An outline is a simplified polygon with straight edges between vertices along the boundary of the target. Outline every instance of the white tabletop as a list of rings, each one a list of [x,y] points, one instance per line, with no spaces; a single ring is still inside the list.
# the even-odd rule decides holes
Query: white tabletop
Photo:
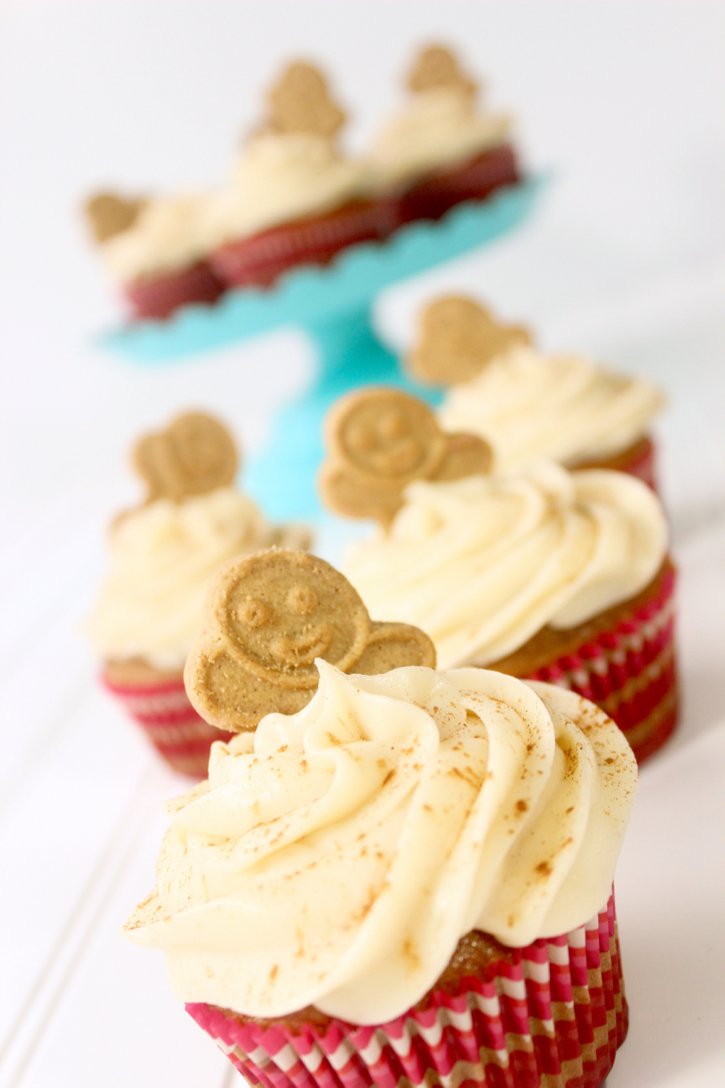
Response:
[[[74,3],[26,0],[0,14],[0,355],[4,375],[0,435],[4,515],[0,524],[0,700],[3,743],[0,765],[0,1088],[195,1088],[239,1082],[231,1067],[170,996],[161,957],[125,944],[117,931],[135,902],[149,892],[164,823],[160,802],[187,784],[162,766],[121,712],[97,689],[94,660],[76,630],[104,567],[103,528],[110,513],[137,494],[123,464],[131,437],[189,405],[215,409],[237,427],[248,449],[262,441],[275,403],[303,384],[310,367],[309,347],[291,331],[172,367],[142,370],[102,354],[92,339],[116,314],[74,211],[86,189],[114,183],[141,190],[214,184],[243,126],[254,119],[253,97],[284,57],[295,52],[325,58],[359,119],[351,136],[359,145],[382,110],[394,105],[393,77],[416,38],[443,38],[466,46],[471,65],[487,73],[493,103],[516,107],[529,162],[555,175],[538,216],[529,228],[485,251],[388,293],[378,308],[378,325],[393,343],[407,343],[416,306],[442,286],[478,290],[508,316],[535,325],[545,346],[587,350],[629,372],[648,374],[667,388],[672,406],[661,424],[662,474],[680,572],[678,639],[684,697],[682,726],[667,750],[646,765],[616,888],[632,1029],[609,1081],[611,1088],[720,1088],[725,1082],[725,804],[725,639],[725,197],[725,96],[721,91],[725,12],[721,4],[417,3],[414,34],[410,4],[390,1],[353,5],[268,3]]]

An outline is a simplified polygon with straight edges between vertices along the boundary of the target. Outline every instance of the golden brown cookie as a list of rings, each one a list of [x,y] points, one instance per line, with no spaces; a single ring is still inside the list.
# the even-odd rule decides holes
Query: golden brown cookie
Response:
[[[404,392],[389,388],[369,388],[343,396],[329,412],[325,422],[325,436],[329,456],[321,468],[319,485],[322,498],[331,509],[351,517],[374,517],[387,527],[403,503],[403,491],[414,480],[449,480],[488,472],[492,459],[491,448],[481,437],[464,434],[448,434],[442,431],[432,411],[424,402]]]
[[[132,453],[133,466],[148,486],[147,503],[163,497],[179,502],[187,496],[199,495],[232,483],[238,468],[238,454],[230,434],[220,422],[207,414],[199,412],[189,412],[177,417],[166,430],[144,436],[136,444]]]
[[[148,204],[148,200],[142,198],[127,200],[109,192],[101,192],[88,199],[83,207],[96,242],[101,244],[114,236],[127,230],[133,226],[144,207]]]
[[[444,46],[438,44],[425,47],[417,56],[407,79],[407,87],[416,94],[437,88],[454,88],[471,95],[476,94],[477,86],[462,70],[455,55]]]
[[[236,558],[221,568],[208,591],[200,636],[187,661],[184,676],[187,693],[198,713],[208,722],[220,728],[239,732],[255,729],[262,717],[271,712],[293,714],[310,702],[319,681],[314,659],[320,657],[347,673],[379,674],[404,665],[435,666],[435,648],[424,632],[404,624],[372,622],[363,601],[344,576],[323,560],[304,552],[272,549]]]
[[[502,325],[482,305],[470,298],[462,296],[445,296],[430,303],[422,312],[418,340],[407,361],[407,368],[419,380],[433,384],[452,385],[467,381],[477,376],[492,359],[514,345],[531,343],[530,333],[524,327]]]
[[[268,95],[269,113],[267,128],[272,131],[282,133],[308,133],[333,138],[346,120],[345,114],[331,98],[325,77],[317,67],[306,62],[297,61],[288,65]]]

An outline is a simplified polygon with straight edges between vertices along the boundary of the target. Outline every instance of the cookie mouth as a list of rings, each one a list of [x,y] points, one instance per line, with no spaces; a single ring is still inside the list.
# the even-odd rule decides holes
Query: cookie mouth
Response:
[[[317,657],[324,656],[332,641],[332,634],[327,626],[318,626],[307,631],[295,638],[280,636],[274,639],[270,647],[273,656],[285,667],[292,668],[311,665]]]

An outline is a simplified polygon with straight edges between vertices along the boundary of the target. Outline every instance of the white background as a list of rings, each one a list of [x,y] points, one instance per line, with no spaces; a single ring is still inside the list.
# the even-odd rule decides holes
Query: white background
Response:
[[[532,225],[486,251],[389,293],[378,306],[379,325],[395,343],[405,344],[420,300],[443,285],[478,290],[507,316],[533,324],[545,346],[577,348],[662,382],[672,405],[659,430],[664,452],[662,472],[680,573],[680,641],[684,694],[683,726],[669,751],[648,764],[618,876],[618,904],[633,1027],[609,1082],[612,1088],[721,1088],[725,1084],[724,881],[725,674],[722,631],[725,602],[725,6],[721,3],[577,3],[222,2],[71,3],[6,0],[0,12],[0,463],[2,467],[0,687],[0,1085],[4,1088],[158,1088],[229,1084],[226,1063],[170,996],[160,957],[129,947],[116,936],[124,916],[153,883],[153,862],[163,829],[160,801],[183,787],[94,686],[95,663],[75,631],[103,568],[103,527],[111,511],[137,495],[124,460],[133,435],[189,405],[215,408],[237,427],[246,449],[262,441],[274,404],[305,382],[311,349],[293,330],[175,366],[142,369],[102,353],[93,339],[120,314],[84,233],[78,207],[88,190],[111,185],[144,192],[210,186],[221,179],[242,131],[257,119],[257,96],[284,58],[300,54],[323,59],[352,115],[349,146],[360,148],[397,97],[396,82],[415,42],[439,37],[460,46],[471,69],[485,74],[491,103],[516,110],[526,162],[554,178]]]

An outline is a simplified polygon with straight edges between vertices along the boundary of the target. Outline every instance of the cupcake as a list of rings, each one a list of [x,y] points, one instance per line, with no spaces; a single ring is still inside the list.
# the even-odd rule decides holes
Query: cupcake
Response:
[[[526,328],[502,324],[481,304],[467,297],[449,296],[434,300],[422,312],[417,340],[405,365],[418,381],[448,387],[438,416],[443,428],[478,433],[492,443],[497,471],[517,470],[541,458],[557,461],[570,469],[603,468],[631,473],[656,488],[655,446],[648,430],[666,402],[657,386],[641,378],[626,377],[599,366],[582,355],[542,353],[534,348]]]
[[[289,65],[269,94],[267,120],[260,130],[252,134],[237,160],[229,183],[210,205],[207,225],[212,246],[209,263],[226,286],[269,286],[284,271],[301,264],[326,264],[347,245],[384,238],[392,228],[389,209],[366,196],[367,172],[363,163],[345,156],[337,145],[337,136],[346,116],[331,98],[323,75],[311,64],[296,62]]]
[[[148,494],[144,504],[117,517],[109,533],[110,567],[84,631],[104,663],[102,678],[105,688],[118,698],[158,751],[174,769],[196,777],[205,777],[211,743],[224,735],[200,718],[185,695],[182,669],[198,631],[207,582],[221,564],[233,556],[271,545],[305,547],[308,541],[307,532],[294,526],[274,527],[268,524],[257,505],[233,486],[239,460],[233,441],[224,427],[209,416],[194,412],[177,417],[166,430],[141,439],[133,451],[134,466],[146,483]]]
[[[453,206],[463,201],[483,199],[500,186],[515,184],[520,178],[515,152],[510,142],[511,121],[507,115],[482,111],[477,106],[477,86],[461,69],[454,55],[446,48],[436,45],[423,49],[415,61],[407,81],[409,97],[403,109],[386,124],[374,142],[369,161],[377,191],[397,201],[398,223],[419,219],[439,219]]]
[[[595,702],[620,726],[640,762],[661,746],[676,726],[677,692],[673,635],[675,570],[667,552],[667,528],[661,504],[650,488],[630,474],[598,469],[570,472],[553,462],[540,461],[514,473],[487,472],[485,458],[471,447],[461,456],[465,440],[483,442],[478,436],[446,435],[423,403],[395,390],[373,389],[345,396],[333,409],[327,421],[328,457],[319,480],[323,498],[332,509],[352,517],[376,517],[382,525],[377,535],[352,547],[342,568],[374,615],[383,607],[432,636],[442,669],[476,665],[521,677],[560,684]]]
[[[125,199],[110,193],[99,193],[87,201],[85,210],[109,276],[117,283],[135,319],[166,318],[180,306],[190,303],[213,303],[225,289],[206,259],[208,244],[206,233],[207,198],[201,194],[151,199]]]
[[[629,1023],[611,885],[636,788],[636,763],[620,732],[600,710],[572,693],[476,668],[439,672],[425,665],[357,671],[318,657],[319,683],[300,710],[282,714],[272,681],[265,714],[254,729],[213,746],[207,780],[166,806],[170,822],[157,863],[157,886],[126,922],[125,936],[138,945],[163,950],[174,994],[253,1086],[319,1088],[343,1084],[349,1088],[472,1084],[535,1088],[556,1084],[599,1088],[611,1068]],[[259,644],[255,625],[239,631],[238,602],[271,603],[242,561],[236,588],[233,563],[210,593],[201,651],[190,658],[186,678],[199,690],[209,683],[206,654],[222,634],[244,652],[225,661],[227,679],[248,687],[248,658],[275,643]],[[327,601],[334,580],[324,566],[312,580],[310,559],[302,582],[286,581],[287,617],[296,613],[294,590]],[[347,629],[350,586],[324,620]],[[273,640],[285,628],[275,590]]]

